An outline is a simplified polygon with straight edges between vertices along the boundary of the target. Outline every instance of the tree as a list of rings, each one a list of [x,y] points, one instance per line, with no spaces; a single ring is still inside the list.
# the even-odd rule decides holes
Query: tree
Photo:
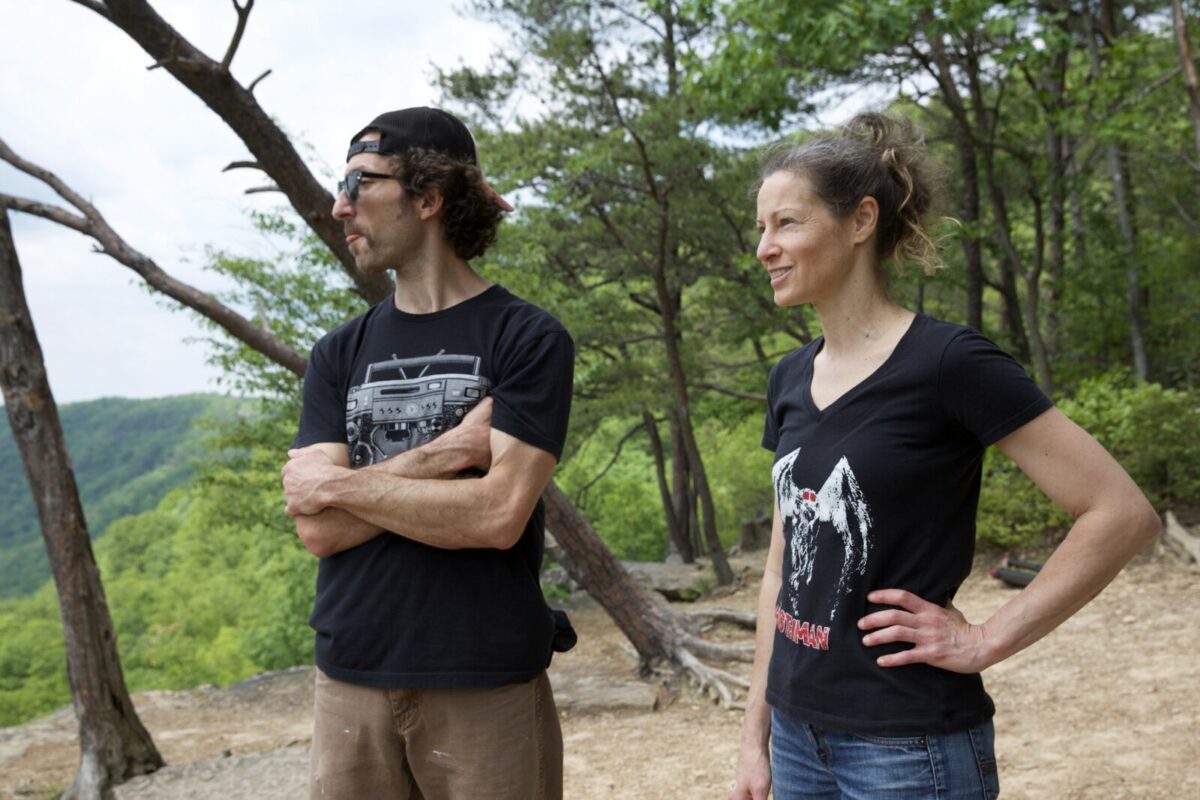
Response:
[[[677,2],[561,2],[508,0],[476,3],[475,10],[506,27],[520,59],[497,58],[486,70],[460,69],[440,76],[444,91],[482,124],[492,178],[527,197],[499,255],[538,285],[547,289],[576,330],[584,365],[579,383],[584,419],[620,414],[636,419],[654,458],[666,524],[679,553],[688,557],[688,530],[698,518],[722,583],[729,579],[716,533],[712,486],[699,437],[703,395],[716,393],[763,401],[763,396],[736,386],[746,377],[760,388],[772,357],[766,350],[809,341],[803,311],[780,312],[771,302],[761,268],[750,259],[753,222],[745,193],[753,178],[755,156],[748,149],[716,144],[717,110],[705,93],[687,82],[686,64],[704,58],[715,45],[710,30],[688,4]],[[518,99],[535,93],[540,103],[536,113],[525,112]]]
[[[887,4],[847,2],[799,9],[757,0],[730,0],[714,5],[726,41],[717,56],[701,66],[701,81],[716,93],[730,116],[769,131],[808,109],[812,89],[848,91],[863,84],[888,91],[896,109],[923,119],[934,150],[951,146],[955,165],[950,181],[963,252],[966,322],[996,336],[1032,369],[1047,391],[1078,382],[1089,370],[1102,369],[1123,356],[1138,374],[1192,374],[1192,362],[1174,353],[1182,325],[1174,287],[1188,273],[1176,274],[1165,251],[1180,252],[1197,228],[1187,202],[1178,202],[1184,136],[1194,139],[1185,92],[1170,98],[1160,89],[1183,71],[1167,3],[1066,3],[1056,0],[1020,4],[977,0],[910,0]],[[1186,228],[1168,225],[1163,213],[1146,210],[1145,203],[1182,219]],[[1170,366],[1155,366],[1155,347],[1171,354]],[[957,300],[948,316],[962,319]],[[1155,235],[1141,229],[1151,219]]]
[[[155,771],[164,763],[133,707],[123,678],[113,629],[55,405],[46,377],[43,359],[24,295],[19,262],[6,211],[0,211],[0,380],[7,413],[34,498],[59,597],[67,655],[68,679],[80,733],[81,761],[73,783],[63,796],[70,799],[89,800],[110,796],[111,787],[131,777]]]

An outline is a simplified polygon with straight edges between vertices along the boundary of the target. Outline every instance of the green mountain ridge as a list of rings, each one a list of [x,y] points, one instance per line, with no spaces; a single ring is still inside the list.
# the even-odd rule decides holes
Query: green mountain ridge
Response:
[[[105,398],[61,405],[59,414],[92,539],[102,536],[113,520],[155,508],[168,491],[185,483],[193,474],[192,462],[204,433],[195,423],[206,418],[232,418],[243,402],[216,394],[192,394],[153,399]],[[51,576],[35,508],[20,456],[5,414],[5,424],[0,427],[0,599],[29,595]]]

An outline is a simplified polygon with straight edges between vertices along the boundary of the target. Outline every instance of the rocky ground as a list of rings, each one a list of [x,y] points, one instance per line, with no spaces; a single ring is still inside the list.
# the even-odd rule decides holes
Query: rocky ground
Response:
[[[1090,605],[1045,640],[984,674],[999,709],[996,723],[1002,794],[1009,798],[1200,798],[1200,571],[1158,552],[1141,556]],[[566,796],[572,800],[722,798],[732,776],[740,716],[688,691],[635,680],[633,651],[601,610],[584,597],[568,601],[581,641],[574,651],[556,658],[552,670],[565,736]],[[156,774],[131,781],[117,790],[119,800],[303,799],[311,718],[311,670],[299,667],[225,688],[203,687],[185,692],[147,692],[134,695],[137,708],[170,766]],[[78,755],[70,708],[22,726],[0,730],[0,798],[46,798],[70,782]],[[989,577],[982,561],[955,602],[971,619],[980,620],[1015,592]],[[747,559],[738,564],[744,579],[735,593],[680,608],[710,605],[752,610],[762,561]]]

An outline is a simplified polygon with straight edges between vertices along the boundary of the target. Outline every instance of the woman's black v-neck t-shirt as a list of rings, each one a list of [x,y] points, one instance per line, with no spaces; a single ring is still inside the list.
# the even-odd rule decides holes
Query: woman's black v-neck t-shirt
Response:
[[[901,588],[939,605],[948,604],[971,569],[984,449],[1045,411],[1053,404],[1015,360],[975,330],[917,315],[889,358],[872,374],[821,411],[812,402],[813,360],[824,342],[820,338],[783,358],[771,372],[763,445],[774,452],[773,482],[785,540],[781,589],[775,607],[776,631],[767,687],[767,702],[787,716],[831,729],[870,735],[898,736],[959,730],[989,719],[995,710],[978,674],[963,675],[922,664],[888,668],[877,666],[876,657],[911,647],[906,643],[865,647],[856,621],[884,607],[866,601],[870,590]]]

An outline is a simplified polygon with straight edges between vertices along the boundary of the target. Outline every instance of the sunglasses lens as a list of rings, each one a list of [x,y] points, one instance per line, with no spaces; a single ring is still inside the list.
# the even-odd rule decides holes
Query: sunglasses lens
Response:
[[[357,200],[359,181],[361,177],[361,173],[357,171],[353,171],[347,174],[345,178],[337,183],[337,191],[339,195],[343,192],[345,192],[350,203],[355,203]]]

